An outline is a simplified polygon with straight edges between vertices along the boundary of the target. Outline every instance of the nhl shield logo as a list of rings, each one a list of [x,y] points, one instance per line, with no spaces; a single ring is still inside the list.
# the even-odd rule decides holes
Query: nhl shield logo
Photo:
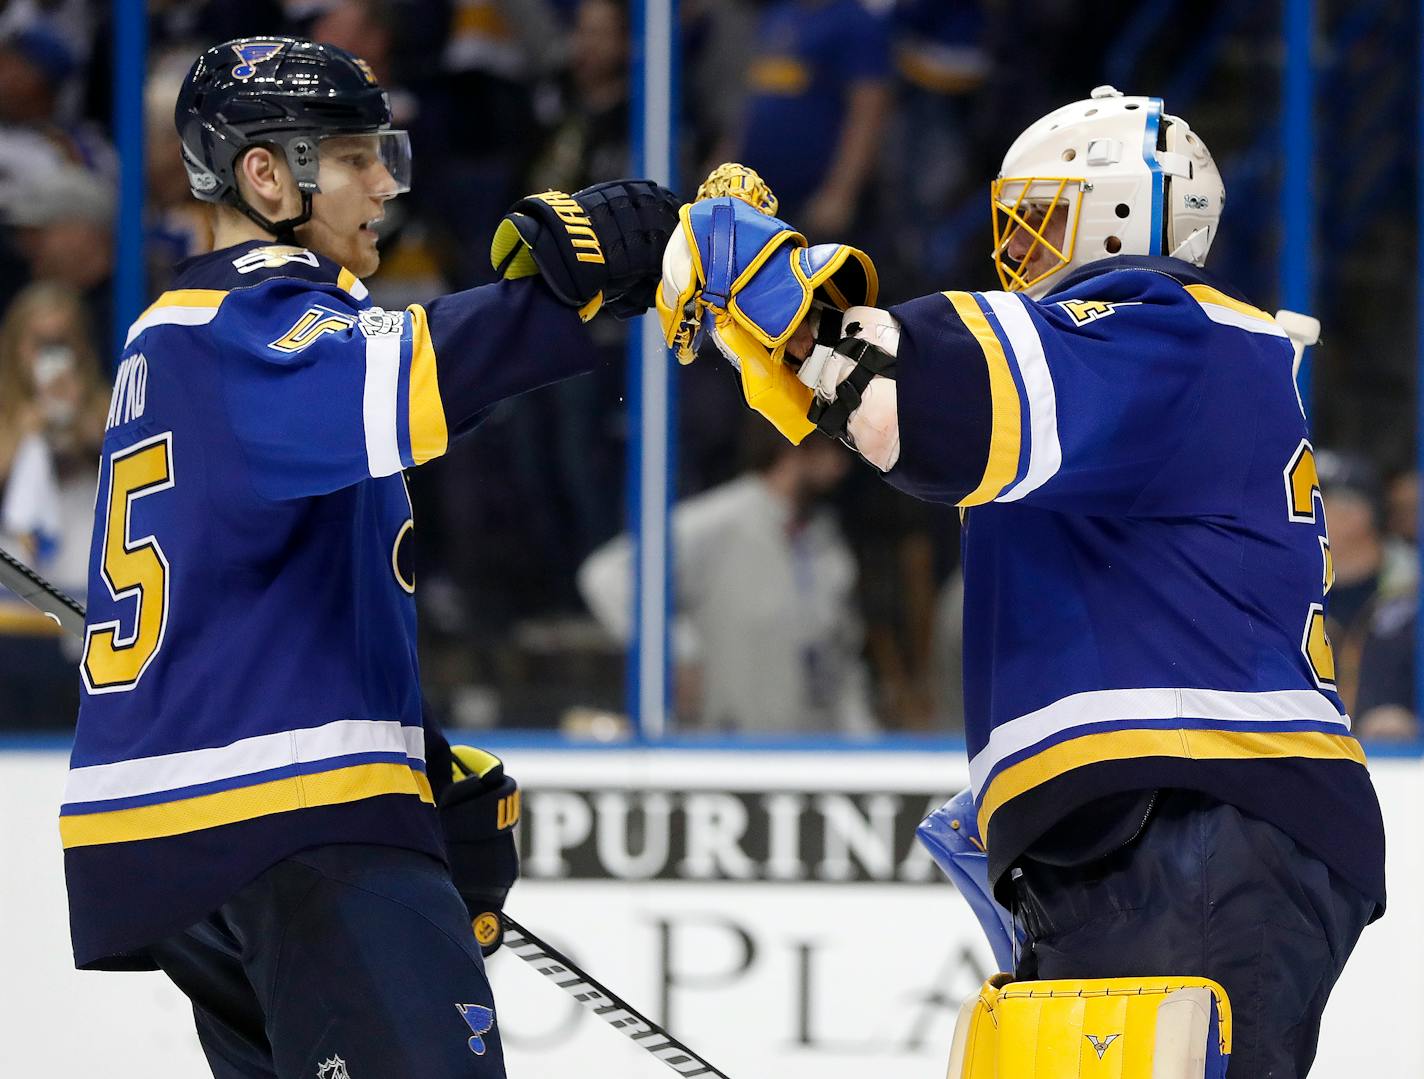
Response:
[[[318,1064],[317,1079],[351,1079],[345,1061],[336,1055],[329,1059]]]

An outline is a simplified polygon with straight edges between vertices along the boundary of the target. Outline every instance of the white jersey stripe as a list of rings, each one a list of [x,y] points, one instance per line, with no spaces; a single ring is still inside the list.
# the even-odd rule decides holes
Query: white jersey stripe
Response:
[[[1199,305],[1208,318],[1217,323],[1260,334],[1288,338],[1287,334],[1273,321],[1250,316],[1222,305],[1198,300]]]
[[[1314,690],[1288,690],[1261,692],[1240,692],[1192,688],[1104,689],[1074,694],[994,728],[987,746],[974,756],[970,763],[971,784],[977,799],[993,770],[1003,761],[1046,740],[1095,723],[1131,720],[1201,719],[1222,722],[1309,722],[1337,724],[1342,735],[1350,730],[1349,716],[1339,713],[1326,696]]]
[[[1021,297],[1003,292],[986,292],[981,294],[992,309],[1007,337],[1025,389],[1028,409],[1030,454],[1027,469],[1022,479],[996,498],[999,503],[1016,501],[1042,486],[1058,472],[1062,461],[1056,418],[1056,394],[1041,340]]]
[[[219,310],[218,306],[204,307],[167,306],[154,309],[139,318],[130,328],[126,338],[125,347],[131,344],[140,334],[153,327],[163,325],[198,326],[207,324],[215,318]]]
[[[392,334],[373,334],[366,339],[366,362],[363,407],[365,438],[369,472],[374,477],[383,477],[401,471],[402,467],[397,431],[397,409],[401,338]]]
[[[226,746],[132,759],[109,764],[75,768],[69,772],[64,795],[64,803],[89,802],[151,794],[262,772],[274,768],[361,753],[398,753],[417,761],[424,761],[424,735],[421,727],[406,727],[395,721],[343,720],[320,726],[241,739]]]

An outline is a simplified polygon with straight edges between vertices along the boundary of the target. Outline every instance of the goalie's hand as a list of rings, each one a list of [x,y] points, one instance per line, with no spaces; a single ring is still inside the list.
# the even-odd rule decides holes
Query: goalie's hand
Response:
[[[661,275],[661,256],[669,238],[678,227],[679,200],[673,192],[649,180],[624,179],[594,185],[569,195],[553,190],[524,198],[511,208],[497,228],[490,252],[495,271],[508,280],[539,274],[560,301],[577,309],[585,322],[604,307],[620,319],[636,316],[653,306],[655,290]]]
[[[500,914],[507,894],[518,877],[519,870],[513,828],[520,816],[520,794],[515,780],[505,775],[502,762],[490,753],[468,746],[451,746],[453,781],[440,798],[439,815],[449,856],[452,878],[469,911],[473,931],[485,957],[495,952],[503,940],[503,926]]]

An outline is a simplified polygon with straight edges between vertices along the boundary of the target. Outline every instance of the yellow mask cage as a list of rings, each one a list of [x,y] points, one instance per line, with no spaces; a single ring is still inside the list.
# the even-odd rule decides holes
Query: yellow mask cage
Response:
[[[1072,261],[1082,203],[1083,180],[1075,177],[1000,177],[991,183],[991,208],[994,240],[993,259],[1001,285],[1007,291],[1024,291],[1068,266]],[[1029,247],[1016,259],[1008,249],[1021,235],[1029,237]],[[1046,251],[1051,258],[1045,266],[1030,270],[1030,265],[1041,251]],[[1065,224],[1063,238],[1056,245],[1049,237],[1061,221]],[[1041,203],[1047,206],[1040,221],[1033,223],[1029,217]]]

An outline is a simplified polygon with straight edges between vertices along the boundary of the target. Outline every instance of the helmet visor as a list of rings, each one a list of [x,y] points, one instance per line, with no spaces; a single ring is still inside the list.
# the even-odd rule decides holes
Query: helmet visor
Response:
[[[409,191],[411,182],[411,153],[408,133],[403,130],[384,130],[377,132],[329,135],[320,139],[318,155],[322,172],[320,182],[324,188],[329,187],[332,179],[339,175],[342,181],[358,183],[373,197],[392,197]]]
[[[1002,286],[1009,291],[1027,290],[1070,264],[1075,247],[1078,213],[1081,206],[1082,180],[1059,177],[1017,177],[996,179],[991,189],[994,236],[993,258]]]

